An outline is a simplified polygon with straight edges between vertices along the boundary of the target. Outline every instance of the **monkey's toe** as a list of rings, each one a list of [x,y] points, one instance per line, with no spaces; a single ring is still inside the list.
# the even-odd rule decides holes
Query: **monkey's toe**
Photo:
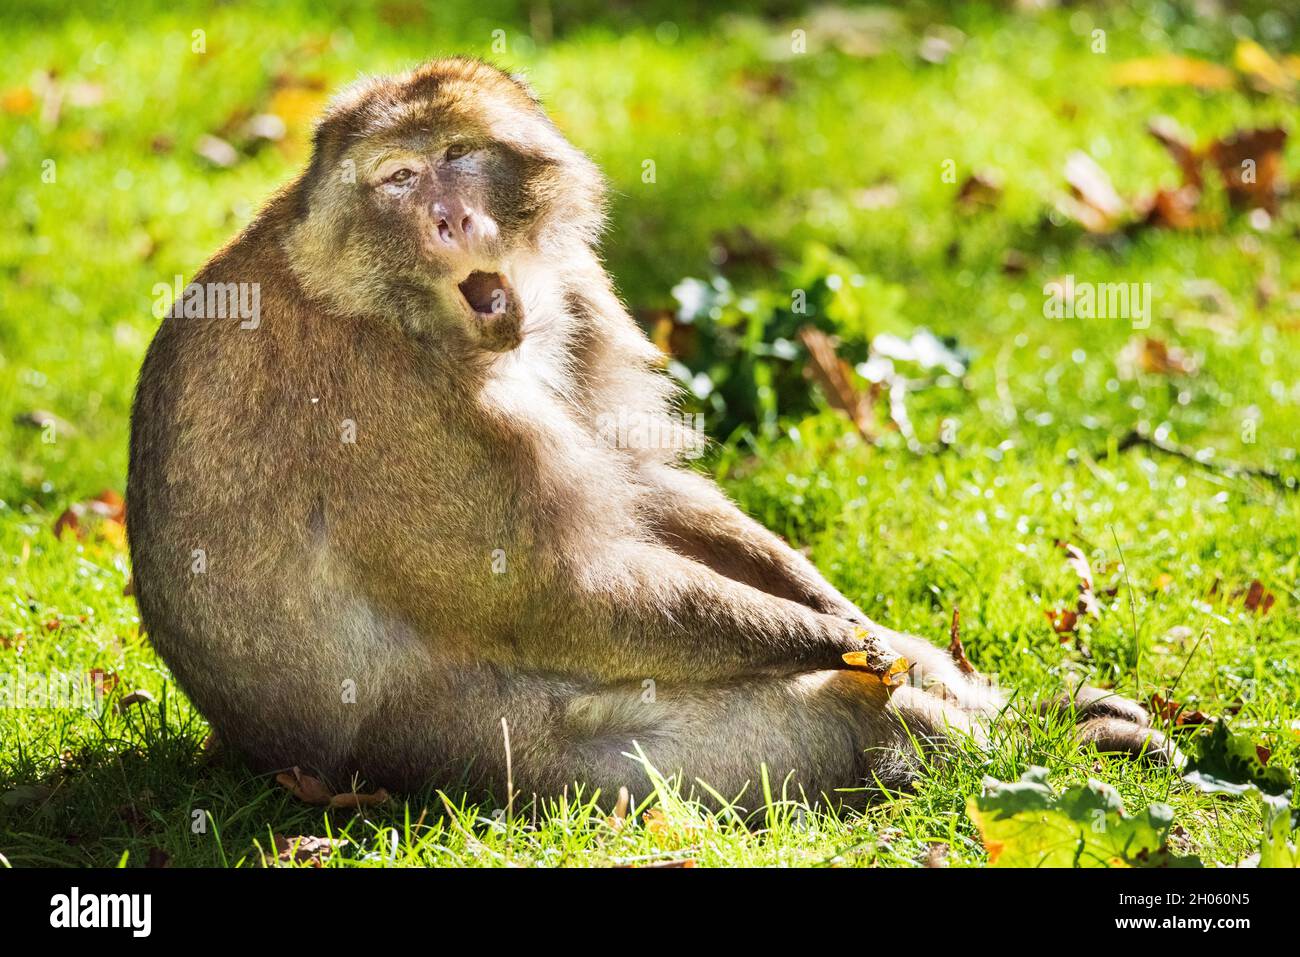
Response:
[[[1098,751],[1120,753],[1162,766],[1171,765],[1179,769],[1185,765],[1186,759],[1176,745],[1162,733],[1145,725],[1114,716],[1099,716],[1082,721],[1078,726],[1079,738],[1082,745],[1094,744]]]
[[[1072,714],[1076,723],[1083,723],[1094,719],[1113,718],[1143,727],[1149,726],[1150,719],[1146,711],[1134,701],[1114,692],[1081,684],[1072,695],[1062,695],[1039,705],[1042,714],[1055,713]]]

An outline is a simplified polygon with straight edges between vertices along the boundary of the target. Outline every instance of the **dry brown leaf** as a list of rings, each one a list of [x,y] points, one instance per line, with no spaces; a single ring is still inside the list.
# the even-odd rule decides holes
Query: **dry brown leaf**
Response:
[[[1079,579],[1079,596],[1077,606],[1077,613],[1097,617],[1101,611],[1096,597],[1094,577],[1089,561],[1081,549],[1070,543],[1057,541],[1056,545],[1065,551],[1068,564]]]
[[[1196,149],[1173,120],[1167,117],[1156,117],[1148,122],[1147,131],[1164,146],[1179,167],[1183,185],[1192,187],[1198,191],[1202,189],[1201,158]]]
[[[1198,212],[1200,194],[1194,187],[1186,186],[1178,189],[1160,189],[1150,196],[1135,203],[1135,209],[1144,225],[1181,231],[1216,228],[1221,222],[1219,217]]]
[[[1072,634],[1077,630],[1078,614],[1074,609],[1054,608],[1056,609],[1045,609],[1044,614],[1054,631],[1059,635],[1067,635]]]
[[[810,374],[820,387],[832,407],[847,415],[862,436],[870,442],[875,438],[872,423],[873,400],[870,392],[856,388],[853,381],[853,369],[837,355],[833,342],[824,332],[811,326],[804,326],[798,332],[798,338],[807,350],[810,360],[808,368]]]
[[[1129,212],[1128,206],[1116,191],[1108,175],[1089,155],[1080,151],[1074,151],[1067,157],[1064,174],[1072,194],[1060,204],[1063,212],[1078,222],[1089,232],[1099,234],[1111,233],[1120,225]]]
[[[1279,126],[1241,130],[1212,143],[1205,149],[1205,154],[1219,171],[1233,206],[1246,209],[1261,208],[1274,215],[1278,212],[1278,198],[1281,187],[1282,154],[1287,138],[1287,131]]]
[[[1148,703],[1152,715],[1157,721],[1178,726],[1199,726],[1213,723],[1215,719],[1199,710],[1186,710],[1182,704],[1171,699],[1167,699],[1158,693],[1153,693],[1150,697]]]
[[[378,805],[389,799],[387,791],[383,787],[372,793],[359,793],[354,791],[335,794],[320,780],[304,772],[296,766],[289,772],[283,772],[276,775],[276,781],[300,800],[309,804],[337,809],[353,809]]]
[[[959,209],[964,212],[973,212],[981,210],[990,210],[996,207],[1001,199],[1003,188],[1001,183],[993,174],[975,172],[962,183],[957,193],[956,202]]]
[[[288,837],[278,834],[273,836],[275,857],[271,858],[263,853],[262,860],[263,866],[273,866],[277,863],[309,863],[314,867],[321,867],[331,854],[349,843],[345,838],[334,839],[314,836],[302,836]]]
[[[966,656],[960,636],[960,615],[959,608],[954,605],[950,627],[950,644],[948,650],[959,670],[965,674],[975,674],[975,669]]]
[[[57,517],[52,527],[55,538],[62,538],[65,532],[72,531],[78,540],[85,540],[93,533],[118,549],[126,549],[125,503],[119,494],[111,490],[104,490],[92,499],[72,504]]]
[[[113,690],[120,682],[119,676],[115,673],[109,673],[100,668],[93,668],[88,671],[88,677],[96,690],[96,694],[101,696]]]
[[[133,706],[139,704],[152,703],[156,700],[152,694],[148,691],[143,689],[138,689],[124,696],[116,703],[115,708],[118,713],[123,713]]]
[[[166,851],[161,848],[154,846],[149,849],[145,867],[153,869],[165,868],[170,866],[170,856]]]
[[[1112,84],[1119,86],[1192,86],[1201,89],[1229,89],[1235,84],[1236,78],[1232,70],[1206,61],[1173,54],[1168,54],[1130,60],[1119,64],[1112,69],[1110,77]]]
[[[1194,375],[1198,368],[1194,359],[1182,349],[1150,336],[1138,336],[1130,340],[1121,351],[1116,360],[1117,368],[1122,379],[1134,379],[1139,374],[1150,374],[1167,376],[1182,375]]]
[[[1259,580],[1252,580],[1248,588],[1243,605],[1248,611],[1255,612],[1261,615],[1266,615],[1274,605],[1276,598],[1274,594],[1266,590]]]

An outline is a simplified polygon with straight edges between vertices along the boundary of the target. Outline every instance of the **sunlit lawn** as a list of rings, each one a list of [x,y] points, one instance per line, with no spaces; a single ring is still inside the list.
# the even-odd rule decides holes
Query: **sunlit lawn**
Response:
[[[587,795],[538,809],[521,800],[508,821],[492,807],[451,815],[437,794],[411,795],[358,815],[320,812],[236,763],[202,756],[206,728],[140,634],[119,537],[55,538],[53,523],[68,505],[124,485],[129,402],[140,359],[154,329],[154,286],[195,271],[305,159],[305,135],[325,93],[361,73],[393,71],[433,55],[468,52],[525,70],[563,130],[605,168],[615,196],[605,256],[629,304],[647,312],[673,306],[673,285],[725,269],[737,289],[788,291],[788,277],[810,248],[836,251],[877,291],[861,316],[870,335],[924,328],[952,337],[972,356],[966,376],[911,395],[909,415],[926,447],[946,431],[950,448],[916,454],[893,431],[869,448],[834,410],[726,436],[705,463],[753,515],[803,548],[844,592],[880,621],[945,641],[954,605],[971,660],[1023,694],[1049,693],[1082,676],[1145,701],[1154,691],[1232,723],[1292,768],[1300,751],[1300,496],[1272,482],[1117,443],[1135,427],[1242,464],[1300,476],[1300,263],[1295,200],[1268,224],[1237,215],[1199,233],[1149,229],[1100,241],[1049,217],[1071,151],[1088,151],[1127,199],[1178,183],[1177,167],[1143,127],[1155,114],[1171,115],[1199,143],[1251,125],[1295,125],[1295,97],[1172,87],[1117,89],[1108,78],[1116,62],[1173,50],[1230,65],[1235,41],[1229,26],[1159,5],[1150,12],[914,13],[882,31],[880,55],[859,57],[827,49],[808,14],[689,21],[649,10],[634,21],[496,14],[497,4],[389,3],[376,15],[290,2],[90,19],[58,7],[46,15],[3,13],[0,125],[0,447],[0,671],[12,676],[101,671],[119,681],[103,711],[0,708],[0,855],[14,866],[47,864],[256,863],[275,835],[347,836],[332,863],[579,865],[690,857],[700,865],[839,862],[915,866],[939,843],[952,864],[983,864],[987,855],[964,808],[986,774],[1007,781],[1038,763],[1063,787],[1095,776],[1117,786],[1131,809],[1164,800],[1174,807],[1184,849],[1230,863],[1257,849],[1261,818],[1254,802],[1202,794],[1173,773],[1077,752],[1060,725],[1011,732],[989,755],[967,753],[913,795],[880,802],[864,817],[839,819],[764,800],[759,782],[741,803],[757,817],[707,816],[665,798],[663,824],[612,828]],[[1083,281],[1151,283],[1151,328],[1137,331],[1130,319],[1047,319],[1043,284],[1068,273]],[[289,136],[219,169],[194,151],[205,133],[240,142],[240,117],[269,111],[286,119]],[[1074,605],[1078,582],[1056,540],[1078,544],[1092,561],[1103,611],[1071,634],[1057,635],[1044,612]],[[1136,334],[1185,350],[1195,369],[1125,375],[1117,359]],[[991,211],[962,214],[953,198],[972,171],[995,173],[1003,187]],[[1300,50],[1294,19],[1277,12],[1251,21],[1260,41],[1279,54]],[[951,25],[965,37],[941,64],[916,55],[927,27]],[[41,71],[55,71],[63,96],[56,118],[42,96]],[[113,698],[147,688],[158,702],[116,712]],[[758,262],[736,263],[740,226],[752,234]],[[1243,603],[1253,580],[1275,599],[1266,612]],[[792,29],[809,33],[809,52],[789,56]],[[62,420],[51,434],[28,420],[47,411]],[[1093,29],[1106,29],[1106,53],[1093,53]],[[1293,143],[1283,173],[1298,178]]]

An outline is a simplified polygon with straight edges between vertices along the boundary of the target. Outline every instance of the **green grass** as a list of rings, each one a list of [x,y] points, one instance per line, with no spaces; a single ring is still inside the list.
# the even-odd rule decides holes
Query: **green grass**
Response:
[[[822,242],[906,293],[898,317],[867,316],[875,331],[925,328],[956,337],[974,356],[965,388],[933,388],[912,397],[911,418],[927,442],[953,419],[958,445],[942,454],[913,455],[893,436],[868,449],[830,412],[783,423],[776,435],[731,435],[707,463],[749,512],[802,547],[844,592],[881,622],[943,640],[955,604],[972,661],[1024,695],[1055,691],[1080,675],[1142,699],[1156,690],[1213,715],[1228,714],[1287,767],[1300,755],[1300,497],[1261,480],[1221,474],[1157,452],[1116,450],[1116,439],[1140,423],[1223,458],[1300,475],[1300,263],[1295,202],[1264,232],[1238,217],[1203,235],[1146,230],[1118,242],[1091,242],[1068,229],[1040,228],[1071,150],[1091,151],[1127,197],[1177,182],[1174,166],[1142,127],[1153,114],[1171,114],[1201,142],[1247,124],[1295,123],[1295,104],[1236,91],[1116,90],[1106,79],[1116,61],[1173,50],[1229,63],[1234,29],[1170,4],[1028,15],[910,6],[886,52],[868,60],[823,51],[775,64],[763,52],[807,18],[680,18],[664,6],[632,15],[554,15],[551,40],[523,45],[530,17],[493,3],[388,3],[378,17],[290,1],[177,13],[166,4],[118,19],[39,5],[2,13],[0,89],[29,87],[37,70],[103,88],[99,105],[66,104],[53,128],[33,113],[1,111],[0,448],[0,674],[116,673],[120,690],[149,689],[159,703],[117,711],[0,708],[0,795],[29,784],[49,788],[35,800],[0,802],[0,855],[12,865],[143,864],[159,848],[177,865],[255,864],[275,834],[347,837],[333,864],[597,865],[689,856],[701,865],[822,864],[915,866],[937,842],[955,865],[987,860],[964,806],[985,775],[1015,780],[1028,765],[1047,765],[1058,787],[1096,776],[1119,787],[1129,807],[1170,802],[1187,848],[1214,862],[1234,862],[1257,848],[1261,817],[1254,802],[1203,795],[1171,773],[1077,751],[1060,725],[1010,726],[987,754],[964,750],[912,795],[879,802],[863,817],[808,812],[776,782],[755,785],[738,810],[711,817],[659,789],[664,825],[611,827],[587,794],[548,806],[448,810],[437,794],[412,795],[360,814],[319,811],[236,764],[202,757],[206,727],[140,634],[125,552],[111,540],[56,540],[50,526],[67,505],[124,484],[128,409],[136,371],[154,327],[152,286],[193,272],[302,161],[302,152],[271,145],[229,170],[211,170],[191,146],[238,110],[269,102],[271,76],[320,77],[329,87],[448,52],[490,55],[494,28],[514,45],[496,60],[526,70],[566,133],[606,169],[615,195],[606,259],[631,305],[663,308],[680,277],[708,275],[715,236],[743,224],[788,262]],[[1201,370],[1192,377],[1120,379],[1115,358],[1134,333],[1129,321],[1044,319],[1042,285],[1066,272],[1091,282],[1152,282],[1155,310],[1150,333],[1196,355]],[[1076,584],[1053,540],[1081,545],[1106,589],[1101,616],[1062,644],[1043,610],[1074,603]],[[958,215],[940,169],[949,158],[959,171],[997,170],[1006,186],[997,209],[975,217]],[[1277,12],[1236,21],[1276,52],[1300,52],[1296,19]],[[968,40],[941,66],[916,59],[916,41],[929,23],[957,23]],[[1226,329],[1207,326],[1189,278],[1217,282],[1236,311]],[[76,427],[52,443],[14,417],[47,409]],[[1256,579],[1277,597],[1268,615],[1252,614],[1228,596]],[[895,207],[863,211],[850,197],[885,178],[900,192]],[[999,268],[1008,248],[1025,253],[1027,270],[1008,275]],[[1092,28],[1107,29],[1108,53],[1090,52]],[[750,268],[737,284],[772,285],[772,275]],[[776,94],[755,89],[774,72],[786,81]],[[191,53],[193,30],[205,30],[207,53]],[[656,182],[642,183],[643,160],[655,160]],[[42,183],[42,162],[54,160],[56,182]],[[1286,174],[1298,179],[1294,143]],[[1279,292],[1256,296],[1262,278]]]

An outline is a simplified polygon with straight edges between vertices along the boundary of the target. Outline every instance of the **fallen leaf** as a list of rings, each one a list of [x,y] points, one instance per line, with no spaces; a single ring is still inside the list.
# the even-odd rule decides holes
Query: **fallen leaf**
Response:
[[[1233,206],[1246,209],[1262,208],[1272,215],[1277,214],[1279,193],[1281,188],[1282,155],[1288,132],[1278,126],[1243,130],[1213,142],[1205,149],[1205,154],[1218,170]]]
[[[1261,582],[1257,580],[1252,580],[1247,591],[1243,604],[1248,611],[1255,612],[1261,615],[1266,615],[1274,604],[1276,599],[1274,594],[1265,590]]]
[[[1072,544],[1058,540],[1055,545],[1065,551],[1067,563],[1079,579],[1079,596],[1076,609],[1078,614],[1096,617],[1100,614],[1100,607],[1096,597],[1094,577],[1089,561],[1081,549]]]
[[[1137,336],[1128,341],[1117,357],[1116,364],[1121,379],[1134,379],[1140,374],[1147,374],[1169,376],[1179,375],[1188,376],[1193,375],[1199,370],[1196,361],[1182,349],[1150,336]]]
[[[966,178],[959,188],[955,201],[960,211],[968,213],[995,208],[1001,199],[1003,188],[997,177],[987,173],[975,172]]]
[[[103,539],[117,549],[126,549],[125,503],[119,494],[111,490],[104,490],[92,499],[72,504],[59,515],[51,528],[56,538],[62,538],[65,531],[72,531],[78,540],[85,540],[93,534]]]
[[[1191,187],[1199,192],[1203,186],[1201,167],[1201,158],[1196,149],[1173,120],[1163,116],[1154,118],[1147,123],[1147,131],[1163,145],[1178,165],[1184,186]]]
[[[262,861],[263,867],[272,866],[278,863],[308,863],[314,867],[321,867],[331,854],[350,843],[344,838],[335,839],[313,836],[300,836],[288,837],[277,834],[273,836],[275,855],[273,860],[263,853]]]
[[[1256,42],[1248,39],[1240,39],[1236,46],[1233,59],[1235,68],[1245,75],[1255,89],[1264,93],[1289,93],[1295,89],[1296,79],[1281,62],[1277,61],[1266,49]]]
[[[1128,206],[1118,194],[1109,177],[1089,154],[1074,150],[1067,158],[1064,174],[1072,194],[1060,203],[1061,210],[1090,232],[1096,234],[1107,234],[1115,231],[1128,213]]]
[[[798,332],[798,338],[808,352],[809,359],[808,372],[820,387],[830,405],[847,416],[863,437],[869,441],[874,440],[873,417],[873,401],[870,393],[854,386],[851,366],[837,355],[833,342],[824,332],[811,326],[804,326]]]
[[[1134,207],[1143,225],[1179,231],[1208,229],[1219,225],[1219,218],[1198,212],[1199,192],[1190,186],[1177,189],[1161,189],[1145,199],[1138,200]]]
[[[1074,609],[1055,608],[1044,610],[1044,614],[1054,631],[1059,635],[1071,635],[1077,630],[1078,614]]]
[[[866,651],[855,651],[842,654],[842,661],[853,670],[863,672],[867,677],[877,680],[887,687],[895,687],[901,683],[901,677],[910,669],[911,665],[907,658],[900,657],[894,658],[892,662],[882,668],[880,656]]]
[[[1215,719],[1199,710],[1186,710],[1183,705],[1176,701],[1165,698],[1158,693],[1153,693],[1148,700],[1149,708],[1153,716],[1166,724],[1172,723],[1176,726],[1199,726],[1213,723]]]
[[[120,682],[119,676],[115,673],[109,673],[100,668],[91,668],[88,673],[88,677],[95,688],[97,696],[101,697],[114,689]]]
[[[1231,69],[1206,61],[1174,54],[1167,54],[1125,61],[1112,69],[1110,76],[1111,82],[1118,86],[1192,86],[1201,89],[1230,89],[1237,79]]]
[[[167,868],[170,864],[170,855],[164,850],[155,846],[150,848],[146,862],[146,868]]]
[[[199,156],[218,168],[231,168],[239,162],[239,154],[231,144],[222,138],[209,134],[203,134],[196,142],[194,149]]]
[[[646,811],[642,818],[645,829],[653,837],[660,839],[668,836],[672,828],[662,808],[654,807]]]
[[[143,689],[139,689],[122,697],[116,704],[115,708],[118,713],[123,713],[131,707],[138,704],[154,703],[156,699],[149,691]]]
[[[965,674],[975,674],[975,669],[966,656],[960,636],[960,615],[959,608],[954,604],[950,629],[950,644],[948,650],[959,670]]]

